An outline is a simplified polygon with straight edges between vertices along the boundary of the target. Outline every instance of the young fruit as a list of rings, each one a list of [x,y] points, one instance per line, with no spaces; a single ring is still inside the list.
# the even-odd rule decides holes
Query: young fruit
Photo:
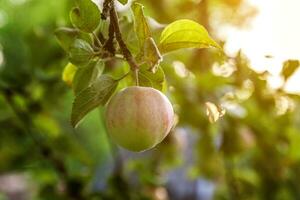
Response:
[[[116,94],[110,101],[108,104],[106,112],[106,122],[107,130],[111,137],[116,143],[125,148],[132,151],[143,151],[152,148],[161,142],[168,134],[173,124],[174,112],[171,104],[167,97],[159,91],[154,88],[133,86],[125,89]]]

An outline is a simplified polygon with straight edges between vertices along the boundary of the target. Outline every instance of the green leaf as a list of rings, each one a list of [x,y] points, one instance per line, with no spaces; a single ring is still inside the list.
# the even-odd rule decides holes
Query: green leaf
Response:
[[[71,63],[68,63],[65,67],[62,74],[62,80],[70,86],[72,85],[75,74],[77,70],[77,67]]]
[[[94,53],[93,49],[89,43],[81,39],[76,39],[72,46],[70,48],[69,52],[69,56],[70,62],[79,67],[81,66],[85,66],[86,64],[90,62],[90,60],[94,57]]]
[[[91,44],[93,44],[93,38],[90,34],[82,32],[81,32],[77,29],[62,27],[63,28],[58,28],[54,33],[60,45],[65,51],[69,51],[70,48],[76,39],[82,39],[86,41]]]
[[[139,57],[141,61],[145,61],[150,65],[150,69],[154,72],[156,72],[158,66],[162,59],[162,57],[154,40],[153,40],[149,26],[143,10],[143,5],[138,3],[134,2],[131,7],[132,10],[134,15],[134,25],[135,31],[139,41],[139,44],[141,51],[138,57]]]
[[[135,31],[134,24],[131,20],[126,17],[124,17],[120,19],[120,27],[124,41],[125,41],[130,51],[134,54],[135,54],[141,51],[141,49],[137,35]]]
[[[124,5],[128,3],[128,0],[118,0],[120,3]]]
[[[104,106],[115,90],[117,88],[118,82],[111,77],[107,75],[102,75],[90,86],[80,92],[76,97],[73,104],[71,118],[71,123],[73,127],[76,127],[83,118],[84,116],[97,107],[101,105]]]
[[[79,30],[74,29],[70,28],[63,27],[58,29],[55,32],[56,38],[57,38],[59,43],[64,50],[67,51],[68,51],[70,47],[74,42],[76,38],[77,38],[79,34]]]
[[[73,25],[79,29],[85,32],[91,33],[92,32],[97,28],[100,22],[100,11],[96,4],[90,0],[76,0],[77,7],[73,8],[70,13],[70,18]]]
[[[294,73],[299,67],[300,66],[300,62],[297,60],[288,60],[284,62],[283,67],[281,72],[281,76],[283,76],[286,82]]]
[[[131,7],[132,10],[134,15],[134,25],[135,31],[137,35],[139,42],[139,43],[141,49],[144,45],[146,38],[151,37],[151,34],[150,29],[148,25],[147,20],[144,14],[143,7],[143,5],[138,3],[134,2]]]
[[[139,71],[139,84],[140,86],[151,87],[162,91],[165,80],[165,75],[163,69],[159,66],[156,72],[157,73],[153,73],[146,68],[142,67]]]
[[[165,28],[162,33],[160,39],[159,48],[162,53],[166,53],[180,49],[187,48],[207,48],[214,47],[220,49],[221,48],[209,35],[205,28],[199,24],[191,20],[183,19],[184,20],[179,20],[172,23]]]
[[[156,44],[153,38],[147,38],[144,45],[144,57],[145,61],[149,63],[150,65],[150,69],[154,74],[157,70],[159,65],[162,60],[162,57]]]
[[[99,61],[93,61],[87,65],[88,66],[82,68],[78,68],[78,69],[74,77],[73,84],[73,88],[75,95],[79,94],[82,90],[90,86],[102,73],[104,69],[104,62],[101,60],[97,60]]]

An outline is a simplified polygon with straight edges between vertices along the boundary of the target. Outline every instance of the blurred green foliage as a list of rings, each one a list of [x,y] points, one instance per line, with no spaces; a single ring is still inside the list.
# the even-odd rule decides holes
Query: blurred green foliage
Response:
[[[71,112],[73,94],[70,88],[62,82],[61,75],[64,67],[68,62],[63,51],[59,46],[54,36],[54,32],[57,27],[70,25],[69,12],[74,3],[70,0],[51,1],[29,0],[1,0],[0,5],[0,192],[0,199],[52,199],[168,199],[197,199],[198,190],[191,190],[190,194],[182,197],[171,188],[172,172],[177,177],[176,185],[183,188],[199,179],[211,181],[215,187],[212,199],[234,199],[251,200],[268,199],[289,200],[300,199],[300,154],[298,148],[300,138],[299,95],[290,94],[281,89],[273,89],[268,86],[266,79],[267,73],[257,73],[250,68],[249,62],[242,52],[233,57],[224,57],[214,50],[181,50],[167,56],[161,64],[167,79],[167,94],[173,103],[179,121],[166,140],[153,150],[137,155],[114,147],[106,135],[103,119],[103,108],[93,111],[76,130],[71,127],[69,116]],[[228,23],[241,26],[254,14],[253,8],[249,7],[248,12],[241,12],[239,7],[246,2],[238,0],[171,0],[141,1],[145,8],[145,14],[152,17],[160,23],[170,23],[175,20],[185,18],[196,20],[207,28],[212,35],[217,31],[214,25]],[[26,187],[19,197],[13,197],[9,185],[5,185],[4,177],[11,174],[17,174],[26,180]],[[210,123],[205,106],[206,101],[225,107],[226,114],[215,123]],[[286,61],[282,74],[286,81],[295,70],[297,61]],[[109,63],[110,73],[120,77],[124,72],[124,63]],[[132,27],[123,25],[126,41],[130,43]],[[181,170],[184,175],[180,176],[177,170]],[[126,12],[122,12],[125,17],[120,20],[126,20]]]

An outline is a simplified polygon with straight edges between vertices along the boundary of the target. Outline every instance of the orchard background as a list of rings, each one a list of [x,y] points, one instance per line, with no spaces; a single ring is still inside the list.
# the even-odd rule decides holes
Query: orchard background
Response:
[[[241,50],[233,56],[221,53],[216,49],[183,49],[165,55],[159,66],[164,72],[163,81],[160,76],[151,76],[153,87],[160,87],[172,102],[176,116],[175,125],[166,139],[153,149],[140,153],[134,153],[118,147],[107,137],[104,115],[105,106],[100,106],[88,114],[77,128],[73,128],[70,119],[75,92],[62,79],[62,73],[69,60],[55,36],[56,30],[60,27],[72,27],[69,12],[74,7],[76,2],[69,0],[50,1],[30,0],[1,0],[0,5],[0,200],[7,200],[58,200],[62,199],[91,200],[105,199],[122,200],[154,199],[159,200],[208,200],[213,199],[236,200],[289,200],[300,199],[300,152],[298,148],[300,141],[299,95],[286,92],[283,87],[299,66],[299,60],[288,60],[282,64],[282,74],[283,86],[276,88],[270,87],[267,81],[269,75],[267,71],[263,72],[253,71],[247,58]],[[158,36],[166,25],[181,19],[190,19],[204,26],[214,40],[223,48],[227,41],[217,37],[218,27],[227,24],[243,28],[254,18],[255,9],[242,0],[160,0],[144,1],[136,1],[144,6],[144,10],[154,38]],[[134,49],[132,20],[132,13],[128,5],[124,7],[116,2],[123,39],[130,49]],[[126,62],[118,60],[105,60],[104,74],[108,74],[115,78],[119,78],[131,68]],[[129,76],[117,85],[119,89],[135,83]],[[102,22],[98,30],[108,25]],[[103,2],[96,2],[100,8]]]

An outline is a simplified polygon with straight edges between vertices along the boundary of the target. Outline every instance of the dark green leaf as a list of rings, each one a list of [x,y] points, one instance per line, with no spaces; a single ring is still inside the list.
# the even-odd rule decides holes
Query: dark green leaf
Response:
[[[77,7],[73,8],[70,13],[70,18],[73,25],[82,31],[91,33],[92,32],[96,29],[99,24],[100,20],[100,11],[96,4],[94,3],[90,0],[77,0],[76,3],[77,3]]]
[[[285,81],[289,79],[299,67],[300,65],[299,61],[297,60],[288,60],[284,62],[283,67],[281,72],[281,76],[283,76],[284,80],[285,78]]]
[[[207,48],[214,47],[220,49],[221,48],[209,35],[205,28],[199,24],[191,20],[183,19],[184,20],[179,20],[172,23],[165,28],[161,35],[160,40],[159,48],[162,53],[167,53],[176,50],[184,48]]]
[[[81,39],[76,39],[72,46],[70,48],[69,54],[70,62],[79,67],[83,66],[90,62],[90,61],[94,56],[94,52],[90,44],[85,41]]]
[[[80,34],[77,39],[81,39],[86,41],[87,42],[91,45],[95,44],[94,43],[94,39],[92,35],[88,33],[82,32],[80,32]]]
[[[70,48],[76,39],[82,39],[86,41],[91,44],[93,44],[93,39],[90,34],[82,32],[78,31],[80,30],[64,27],[62,28],[60,28],[55,31],[55,34],[57,38],[59,43],[61,46],[65,51],[69,51]]]
[[[115,90],[119,82],[115,80],[111,77],[107,75],[102,75],[90,86],[80,92],[76,97],[73,104],[71,118],[71,123],[73,127],[76,127],[81,120],[82,120],[84,116],[97,107],[101,105],[104,106],[108,100]]]
[[[103,61],[99,60],[97,61],[93,61],[86,66],[87,67],[79,68],[77,71],[74,77],[73,82],[73,88],[75,95],[79,94],[82,90],[90,86],[102,73],[104,69],[104,65]]]
[[[165,81],[165,75],[163,69],[159,66],[156,72],[157,73],[153,73],[146,68],[141,68],[139,71],[139,85],[142,86],[151,87],[156,89],[161,90],[163,89],[163,85]]]
[[[132,11],[133,11],[135,23],[134,24],[136,33],[139,41],[140,47],[141,49],[144,45],[145,41],[148,37],[151,37],[151,32],[144,14],[143,7],[141,4],[134,2],[131,7]]]
[[[64,28],[60,28],[55,31],[55,34],[62,48],[66,51],[68,51],[70,47],[74,42],[76,38],[77,38],[79,34],[79,30],[74,29],[70,28],[62,27]]]

